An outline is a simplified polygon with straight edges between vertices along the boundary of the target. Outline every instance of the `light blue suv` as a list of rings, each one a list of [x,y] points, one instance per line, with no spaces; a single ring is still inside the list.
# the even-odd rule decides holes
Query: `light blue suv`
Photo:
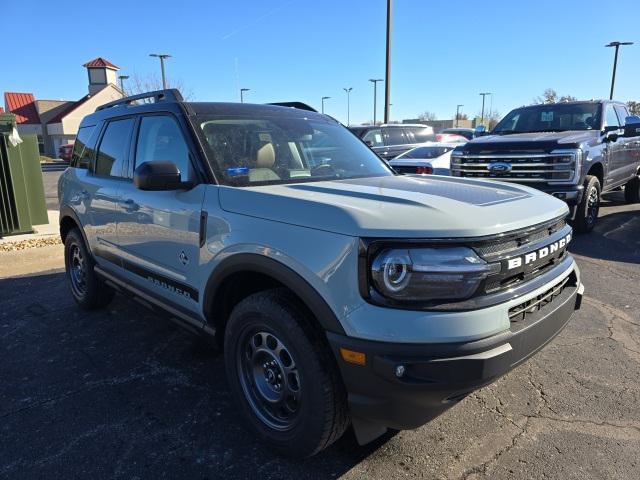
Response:
[[[167,90],[128,98],[103,106],[81,122],[70,167],[59,180],[60,230],[65,246],[66,270],[71,293],[82,309],[103,308],[117,292],[130,295],[195,333],[216,339],[223,348],[230,390],[249,427],[275,449],[294,456],[312,455],[332,443],[352,424],[360,444],[372,440],[388,429],[415,429],[518,365],[551,340],[579,307],[583,289],[576,264],[567,251],[572,229],[564,221],[568,209],[564,202],[528,187],[489,181],[396,174],[358,138],[334,120],[298,103],[290,106],[184,102],[177,91]]]

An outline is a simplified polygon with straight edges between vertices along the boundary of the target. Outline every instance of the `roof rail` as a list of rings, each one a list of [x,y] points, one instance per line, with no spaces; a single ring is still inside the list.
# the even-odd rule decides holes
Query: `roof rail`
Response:
[[[134,101],[145,99],[153,99],[154,103],[165,101],[172,102],[182,102],[183,98],[178,89],[167,89],[165,90],[161,90],[143,93],[126,97],[107,103],[96,108],[97,111],[118,106],[130,106]]]
[[[276,102],[274,103],[269,103],[266,105],[280,106],[293,108],[305,110],[315,112],[317,113],[317,110],[306,104],[301,102]]]

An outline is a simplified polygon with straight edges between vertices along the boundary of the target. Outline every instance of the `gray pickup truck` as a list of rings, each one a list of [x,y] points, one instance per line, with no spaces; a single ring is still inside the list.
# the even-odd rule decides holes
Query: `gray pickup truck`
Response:
[[[630,115],[625,104],[613,101],[582,101],[527,106],[513,110],[500,121],[489,135],[477,138],[456,149],[451,155],[451,175],[459,177],[492,179],[519,183],[539,189],[566,201],[571,207],[576,231],[587,232],[593,229],[597,221],[601,194],[623,187],[626,201],[630,203],[640,202],[640,118]]]
[[[415,429],[450,408],[473,391],[493,381],[530,357],[561,331],[580,304],[583,290],[577,265],[566,250],[572,236],[565,203],[534,189],[494,181],[399,175],[337,121],[297,104],[298,108],[269,105],[184,102],[177,91],[166,90],[110,102],[82,120],[70,166],[59,179],[60,225],[69,290],[80,308],[104,308],[117,292],[130,296],[195,333],[222,346],[230,391],[249,428],[272,448],[289,455],[310,456],[332,443],[352,424],[359,443],[369,442],[389,429]]]

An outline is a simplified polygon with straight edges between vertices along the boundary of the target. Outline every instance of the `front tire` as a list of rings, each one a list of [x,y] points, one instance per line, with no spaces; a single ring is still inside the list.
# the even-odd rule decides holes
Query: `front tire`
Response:
[[[640,176],[636,175],[625,185],[624,189],[625,199],[626,203],[630,204],[635,203],[640,203]]]
[[[584,185],[584,192],[583,197],[576,210],[575,227],[577,232],[584,233],[590,232],[594,228],[597,221],[600,204],[601,186],[597,177],[589,175],[585,178]]]
[[[80,231],[76,227],[67,234],[64,244],[66,276],[73,298],[80,307],[86,310],[92,310],[102,308],[109,304],[115,295],[115,291],[99,279],[94,271],[94,262],[92,258],[89,254]]]
[[[250,429],[270,447],[287,456],[298,457],[310,456],[325,448],[339,438],[348,426],[346,395],[330,351],[323,343],[319,334],[312,328],[308,314],[285,289],[275,289],[254,294],[241,301],[232,311],[225,333],[225,364],[231,392]]]

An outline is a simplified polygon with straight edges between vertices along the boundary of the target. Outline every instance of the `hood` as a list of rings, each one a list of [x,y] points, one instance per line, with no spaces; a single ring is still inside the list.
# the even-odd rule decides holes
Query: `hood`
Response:
[[[352,236],[370,237],[421,238],[441,238],[485,236],[523,228],[567,214],[568,208],[564,202],[536,190],[523,186],[491,181],[432,176],[401,176],[396,176],[255,187],[218,187],[221,209],[234,213]]]
[[[462,148],[465,153],[489,153],[497,151],[538,150],[548,153],[552,150],[557,149],[578,148],[582,143],[592,141],[598,138],[600,134],[597,130],[584,131],[546,132],[537,132],[516,134],[498,135],[489,135],[477,138],[465,144]]]

